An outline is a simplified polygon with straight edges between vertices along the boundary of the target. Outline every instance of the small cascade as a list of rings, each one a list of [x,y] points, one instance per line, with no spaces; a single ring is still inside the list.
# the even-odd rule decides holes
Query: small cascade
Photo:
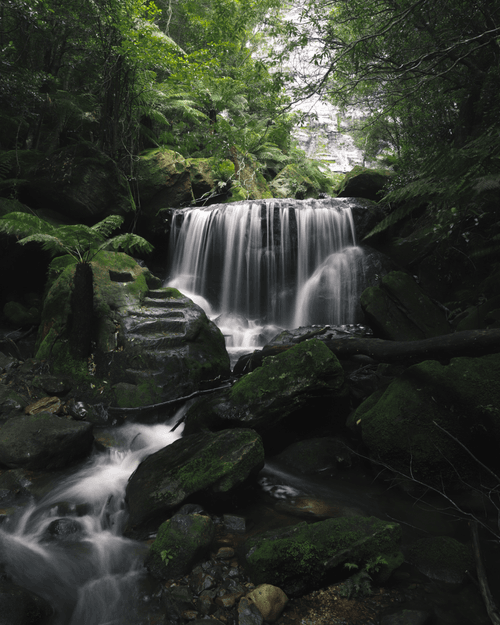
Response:
[[[52,625],[137,625],[138,582],[145,577],[143,563],[145,546],[121,536],[125,514],[125,490],[129,477],[143,459],[181,436],[181,431],[171,432],[171,426],[162,424],[151,426],[131,424],[113,431],[113,435],[118,441],[119,447],[95,454],[82,468],[66,479],[48,495],[37,503],[29,504],[6,519],[0,528],[0,555],[7,574],[14,582],[46,599],[56,612]]]
[[[171,232],[168,286],[177,288],[205,309],[228,336],[228,346],[236,347],[245,345],[251,348],[264,344],[272,331],[312,324],[342,325],[358,321],[358,297],[363,268],[363,250],[356,245],[352,212],[346,201],[331,198],[326,200],[261,200],[178,210],[175,214]]]

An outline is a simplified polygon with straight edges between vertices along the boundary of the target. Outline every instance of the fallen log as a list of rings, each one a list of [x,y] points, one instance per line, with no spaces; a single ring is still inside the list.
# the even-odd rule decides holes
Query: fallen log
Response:
[[[416,341],[393,341],[373,338],[345,337],[322,340],[326,346],[340,359],[346,360],[361,355],[367,356],[377,362],[414,364],[426,360],[434,360],[445,361],[458,356],[480,356],[500,352],[500,329],[469,330]],[[242,357],[235,367],[234,374],[250,372],[262,364],[263,359],[268,356],[276,355],[292,348],[294,344],[288,345],[272,345],[266,346],[261,350]]]

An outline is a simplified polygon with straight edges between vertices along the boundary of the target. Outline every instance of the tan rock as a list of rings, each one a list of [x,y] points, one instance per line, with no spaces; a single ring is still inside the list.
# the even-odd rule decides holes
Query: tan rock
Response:
[[[53,414],[57,414],[61,411],[63,404],[59,398],[54,396],[55,397],[46,397],[39,400],[29,405],[25,409],[25,414],[33,415],[42,412],[48,412]]]
[[[261,584],[248,594],[246,597],[256,605],[265,621],[272,623],[276,621],[282,612],[288,602],[288,596],[279,588],[269,584]]]

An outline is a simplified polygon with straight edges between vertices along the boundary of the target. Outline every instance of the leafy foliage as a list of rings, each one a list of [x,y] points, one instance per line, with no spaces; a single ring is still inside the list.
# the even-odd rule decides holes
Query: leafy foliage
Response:
[[[142,253],[150,252],[153,248],[146,240],[139,236],[131,233],[122,234],[111,238],[111,233],[121,226],[124,218],[115,215],[109,216],[93,226],[88,226],[80,224],[73,225],[55,226],[30,213],[12,212],[0,219],[0,232],[20,237],[18,242],[22,245],[32,242],[40,243],[44,249],[54,256],[67,253],[79,263],[88,264],[98,252],[104,249],[122,250],[129,252],[136,250]]]

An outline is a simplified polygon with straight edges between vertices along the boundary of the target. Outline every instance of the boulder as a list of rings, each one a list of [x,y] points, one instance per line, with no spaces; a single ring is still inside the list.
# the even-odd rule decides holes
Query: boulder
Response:
[[[288,418],[312,403],[324,400],[324,404],[319,409],[316,404],[316,413],[318,420],[333,419],[342,412],[340,408],[346,392],[343,369],[338,360],[322,342],[316,339],[301,343],[280,354],[264,359],[262,366],[240,378],[230,389],[215,397],[202,401],[197,401],[187,412],[185,420],[185,432],[190,433],[206,428],[217,430],[227,427],[251,427],[261,432],[270,431],[281,421]],[[309,409],[309,429],[314,418]],[[337,399],[337,406],[331,401]]]
[[[158,533],[151,547],[145,562],[146,567],[153,576],[161,580],[176,579],[189,573],[197,562],[205,556],[209,550],[215,536],[215,528],[211,518],[200,514],[175,514],[172,518],[162,524],[159,528]]]
[[[308,525],[306,521],[294,526],[282,528],[255,535],[244,543],[243,548],[246,568],[254,584],[271,584],[280,587],[288,596],[297,596],[322,585],[326,579],[330,580],[346,578],[350,572],[344,563],[354,563],[361,567],[379,557],[385,561],[379,573],[379,581],[386,581],[394,569],[402,564],[403,556],[399,549],[401,537],[401,528],[398,524],[385,522],[373,517],[354,517],[348,518],[329,519]]]
[[[262,584],[258,586],[247,595],[247,599],[251,601],[257,607],[263,618],[266,622],[271,623],[275,622],[279,617],[288,602],[288,596],[279,588],[269,584]]]
[[[367,288],[361,295],[361,304],[367,323],[373,330],[375,337],[398,341],[411,341],[443,335],[451,332],[451,328],[446,318],[444,311],[435,304],[424,294],[410,275],[400,271],[392,271],[381,278],[380,285]]]
[[[326,437],[302,440],[292,444],[279,454],[275,459],[297,472],[303,474],[313,474],[328,471],[329,475],[336,472],[337,467],[341,468],[350,467],[352,463],[351,453],[343,441],[337,438]]]
[[[53,608],[43,599],[34,593],[11,582],[4,579],[0,579],[0,625],[44,625],[52,622]]]
[[[90,377],[86,363],[76,362],[69,353],[68,332],[75,265],[65,257],[53,260],[49,270],[49,279],[37,344],[37,358],[51,360],[53,373],[73,377],[79,375],[97,388],[114,390],[105,395],[109,403],[123,407],[134,407],[155,404],[189,394],[197,390],[204,381],[229,375],[229,359],[222,334],[215,324],[209,320],[203,310],[175,289],[154,288],[159,282],[151,273],[126,254],[102,251],[93,259],[95,351],[93,355],[94,379]]]
[[[443,536],[433,536],[418,540],[405,553],[407,561],[415,566],[422,573],[431,579],[447,583],[462,584],[467,578],[467,572],[475,569],[474,559],[471,547],[464,544],[451,537]]]
[[[58,469],[66,466],[84,457],[90,453],[93,441],[92,425],[88,423],[76,422],[47,413],[11,418],[0,427],[0,463],[10,468],[16,468],[23,467],[31,470]]]
[[[112,159],[88,143],[79,143],[59,150],[44,158],[28,175],[28,183],[23,187],[22,200],[34,209],[50,208],[65,218],[77,222],[93,224],[112,214],[127,215],[135,212],[135,205],[131,195],[127,179]]]
[[[32,325],[38,325],[40,321],[40,312],[39,308],[32,306],[33,307],[28,307],[17,301],[8,301],[3,308],[3,313],[6,319],[12,324],[17,327],[20,327]]]
[[[436,486],[459,482],[459,472],[462,479],[466,479],[479,467],[461,445],[453,440],[446,432],[457,439],[482,461],[497,463],[500,440],[500,414],[497,407],[500,403],[500,353],[475,358],[461,357],[451,359],[449,366],[430,360],[410,367],[384,389],[377,391],[362,403],[349,419],[350,427],[358,430],[373,459],[410,479],[410,468],[415,479]]]
[[[382,198],[383,191],[393,173],[388,170],[377,170],[361,167],[363,166],[356,166],[349,172],[348,172],[342,182],[338,195],[338,197],[349,197],[364,198],[374,201],[378,201]]]
[[[135,534],[145,526],[173,513],[191,494],[202,493],[213,497],[222,496],[244,483],[251,475],[259,471],[264,463],[264,452],[260,436],[252,430],[246,429],[222,430],[217,433],[203,433],[186,436],[146,458],[132,475],[127,486],[126,495],[130,514],[126,530],[129,535]]]

